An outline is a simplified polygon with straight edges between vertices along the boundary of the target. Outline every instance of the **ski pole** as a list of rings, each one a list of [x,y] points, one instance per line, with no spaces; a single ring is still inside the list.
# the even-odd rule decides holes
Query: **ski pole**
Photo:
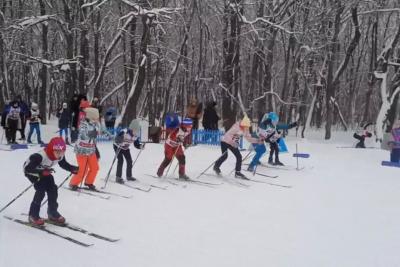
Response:
[[[144,148],[140,149],[140,150],[134,161],[132,165],[132,169],[133,167],[133,165],[134,167],[138,159]]]
[[[18,195],[14,198],[6,205],[0,210],[0,214],[3,211],[15,201],[20,197],[26,192],[34,185],[32,184],[31,184]]]
[[[103,187],[102,188],[102,189],[106,189],[105,188],[108,182],[110,175],[111,172],[116,159],[117,159],[118,156],[121,150],[121,148],[120,146],[117,150],[111,165],[109,170],[105,179],[105,183]]]
[[[226,150],[222,155],[218,157],[218,159],[214,161],[202,172],[194,179],[196,179],[200,178],[204,173],[205,175],[205,172],[209,170],[218,160],[228,152],[228,150]]]
[[[173,175],[175,173],[178,166],[179,166],[179,161],[175,166],[174,170],[173,171]],[[189,149],[188,148],[191,146],[188,146],[185,150],[185,151]]]
[[[72,176],[72,173],[71,173],[58,185],[58,189],[62,187],[61,186]],[[42,208],[48,201],[48,199],[46,199],[41,205]]]

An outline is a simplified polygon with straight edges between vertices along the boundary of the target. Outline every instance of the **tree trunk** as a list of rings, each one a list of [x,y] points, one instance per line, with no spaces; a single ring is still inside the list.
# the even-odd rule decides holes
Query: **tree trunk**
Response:
[[[47,120],[46,113],[47,115],[47,81],[48,77],[46,64],[45,66],[43,63],[40,72],[41,87],[39,95],[39,111],[41,116],[41,120],[42,124],[46,124]],[[47,36],[48,32],[48,28],[47,24],[43,23],[42,26],[42,51],[43,55],[41,56],[45,59],[48,59],[48,38]],[[39,0],[40,8],[40,13],[42,16],[46,14],[46,8],[45,4],[43,0]]]

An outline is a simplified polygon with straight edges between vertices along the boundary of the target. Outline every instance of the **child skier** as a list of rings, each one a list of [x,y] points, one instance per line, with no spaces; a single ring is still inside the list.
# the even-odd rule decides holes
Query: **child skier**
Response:
[[[246,176],[241,173],[242,157],[240,152],[238,148],[240,139],[243,135],[250,143],[258,143],[259,141],[258,139],[251,137],[249,130],[251,126],[251,122],[249,118],[245,115],[243,119],[239,122],[237,122],[226,132],[222,138],[221,145],[222,156],[217,160],[213,168],[213,169],[219,176],[221,172],[220,167],[224,161],[228,158],[228,148],[235,155],[236,159],[235,173],[235,177],[238,178],[246,179]]]
[[[58,122],[59,132],[60,137],[62,137],[63,133],[64,133],[66,144],[70,145],[68,135],[68,129],[70,126],[70,110],[69,112],[67,103],[63,103],[62,107],[57,113]]]
[[[162,177],[165,168],[169,165],[175,155],[179,163],[179,178],[185,180],[191,179],[185,174],[185,157],[182,145],[186,147],[188,145],[187,141],[186,136],[190,135],[191,130],[192,126],[192,120],[187,118],[183,120],[178,128],[179,122],[178,117],[174,117],[169,125],[172,129],[172,125],[176,125],[175,129],[171,130],[165,143],[164,148],[165,157],[158,169],[157,174],[158,177]]]
[[[54,181],[52,174],[54,171],[52,167],[58,163],[60,167],[72,173],[78,173],[78,167],[69,164],[66,160],[64,156],[66,148],[66,145],[62,138],[56,137],[51,139],[45,149],[39,152],[32,154],[24,164],[24,174],[34,185],[36,191],[32,202],[31,203],[29,213],[29,223],[40,226],[44,224],[44,220],[40,216],[40,209],[42,201],[47,193],[48,201],[48,219],[56,223],[61,224],[65,224],[65,219],[58,211],[58,205],[57,201],[58,195],[58,188]]]
[[[367,138],[371,138],[372,136],[372,134],[367,130],[368,126],[372,125],[372,123],[369,123],[364,126],[362,131],[361,132],[359,131],[355,133],[354,133],[353,137],[360,141],[356,144],[356,148],[366,148],[365,143],[365,139]]]
[[[278,115],[274,112],[269,112],[264,115],[262,120],[259,126],[259,134],[262,139],[270,144],[270,153],[268,163],[273,165],[284,166],[284,165],[279,159],[279,143],[281,136],[281,130],[287,130],[293,128],[297,126],[297,122],[289,124],[278,124],[279,119]],[[257,154],[253,159],[249,167],[250,170],[253,170],[254,166],[259,163],[259,159],[262,155]],[[273,159],[274,154],[275,156],[275,163]]]
[[[99,129],[98,122],[99,118],[99,114],[97,109],[88,107],[84,109],[85,114],[85,118],[80,121],[78,139],[75,145],[74,149],[79,167],[79,172],[73,176],[70,182],[70,189],[74,191],[78,189],[80,183],[85,179],[84,184],[91,190],[96,190],[94,184],[97,173],[99,169],[98,160],[96,153],[96,143],[97,133]]]
[[[116,178],[116,182],[122,184],[125,182],[122,178],[122,170],[124,158],[125,158],[127,166],[126,169],[126,177],[127,181],[133,181],[137,180],[132,176],[132,165],[133,163],[129,147],[133,143],[136,149],[144,149],[145,144],[140,143],[139,139],[140,127],[139,121],[140,120],[136,119],[131,122],[128,129],[120,131],[115,138],[113,146],[117,157],[117,165]]]
[[[42,139],[41,141],[40,122],[41,118],[38,110],[38,106],[36,103],[32,102],[30,111],[28,112],[28,116],[29,124],[30,128],[28,136],[27,143],[31,144],[32,143],[31,138],[34,131],[36,131],[37,138],[38,144],[43,144]]]

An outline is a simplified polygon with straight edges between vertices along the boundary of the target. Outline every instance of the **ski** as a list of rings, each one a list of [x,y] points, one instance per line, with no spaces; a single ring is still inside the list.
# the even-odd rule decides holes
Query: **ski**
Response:
[[[82,190],[79,189],[75,191],[70,189],[69,187],[63,187],[63,188],[72,192],[76,192],[91,196],[96,197],[98,198],[107,200],[110,199],[110,196],[105,196],[96,194]]]
[[[92,192],[108,195],[115,196],[128,199],[130,199],[134,196],[129,196],[116,193],[107,191],[105,191],[97,189],[89,189],[89,187],[79,187],[79,189],[84,190],[86,190],[83,192],[88,192],[86,191]]]
[[[146,175],[153,178],[157,179],[158,181],[162,182],[164,181],[176,186],[179,186],[179,184],[162,177],[157,177],[159,176],[148,174],[144,174]]]
[[[79,232],[95,238],[110,242],[116,242],[120,240],[120,239],[109,238],[99,234],[91,232],[82,228],[78,226],[67,223],[63,224],[58,224],[53,222],[53,221],[46,219],[45,220],[46,223],[61,227],[63,227],[69,229],[73,231]]]
[[[106,241],[111,242],[116,242],[120,240],[121,239],[117,239],[106,237],[102,235],[91,232],[88,230],[86,230],[78,226],[67,223],[62,224],[56,223],[48,219],[44,219],[47,224],[51,224],[52,225],[69,229],[73,231],[79,232],[87,235],[96,238]],[[21,213],[21,215],[26,216],[30,216],[26,213]]]
[[[197,184],[201,185],[210,186],[216,186],[224,184],[222,183],[217,183],[219,184],[207,182],[196,180],[191,179],[187,179],[173,178],[175,180],[183,182],[188,182]]]
[[[254,174],[261,176],[269,178],[278,178],[279,176],[278,175],[272,176],[274,175],[268,175],[257,172]]]
[[[264,181],[257,180],[248,178],[246,177],[242,177],[244,178],[236,178],[239,179],[245,180],[258,183],[262,183],[270,185],[275,186],[286,188],[292,188],[292,186],[284,185],[273,183],[268,182]]]
[[[66,235],[47,229],[45,226],[36,226],[26,221],[25,221],[7,216],[5,216],[3,217],[11,221],[30,227],[46,232],[50,234],[61,238],[71,242],[75,244],[77,244],[81,246],[88,247],[93,246],[93,244],[89,244],[85,243]]]
[[[109,180],[109,182],[123,186],[133,189],[138,190],[144,192],[149,192],[151,191],[151,187],[149,186],[150,187],[146,189],[139,187],[128,184],[128,182],[122,183],[118,183],[114,180]],[[103,190],[103,187],[102,188]]]
[[[235,185],[241,187],[247,188],[251,186],[250,185],[245,183],[243,183],[237,180],[235,180],[232,178],[226,177],[221,175],[205,173],[204,175],[211,176],[216,178],[221,179],[225,182],[230,183],[228,184]]]

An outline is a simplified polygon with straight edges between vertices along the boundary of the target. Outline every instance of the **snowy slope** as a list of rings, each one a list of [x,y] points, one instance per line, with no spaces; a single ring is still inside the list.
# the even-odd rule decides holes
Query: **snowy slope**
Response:
[[[160,182],[144,174],[154,174],[163,157],[163,146],[159,144],[147,144],[133,171],[141,181],[161,186],[168,186],[167,190],[152,189],[149,194],[110,183],[106,190],[134,196],[131,200],[113,197],[107,201],[60,189],[59,194],[60,212],[72,223],[107,236],[122,238],[118,243],[109,243],[64,229],[50,228],[70,235],[82,241],[95,244],[89,248],[84,248],[45,233],[0,218],[0,267],[93,266],[99,267],[120,266],[172,266],[298,266],[400,266],[400,255],[397,250],[400,239],[400,217],[398,205],[400,201],[400,169],[380,167],[380,162],[389,158],[388,152],[376,149],[340,149],[335,147],[352,144],[351,133],[344,133],[351,137],[327,142],[317,140],[299,140],[290,136],[287,141],[289,149],[293,152],[297,141],[301,152],[310,153],[312,158],[299,161],[306,168],[301,171],[273,170],[260,167],[259,172],[280,176],[276,179],[257,177],[257,179],[293,187],[284,188],[258,183],[248,183],[251,187],[245,188],[226,183],[215,188],[189,184],[185,187]],[[34,147],[27,150],[8,152],[0,150],[0,208],[30,184],[22,173],[22,165],[26,158],[38,148]],[[197,146],[186,151],[188,176],[194,177],[220,155],[219,148]],[[114,154],[110,143],[99,144],[101,155],[101,168],[96,184],[102,186]],[[27,212],[34,192],[32,189],[1,214],[19,217],[21,212]],[[228,174],[234,166],[234,158],[230,153],[228,161],[222,166],[223,173]],[[297,161],[289,153],[281,155],[281,161],[293,167]],[[69,174],[57,167],[56,181],[60,182]],[[46,127],[46,141],[55,130],[54,125]],[[66,158],[75,164],[73,152],[69,146]],[[200,180],[218,182],[216,177],[204,176]],[[43,207],[41,214],[45,216],[47,210]],[[133,149],[133,158],[139,150]]]

